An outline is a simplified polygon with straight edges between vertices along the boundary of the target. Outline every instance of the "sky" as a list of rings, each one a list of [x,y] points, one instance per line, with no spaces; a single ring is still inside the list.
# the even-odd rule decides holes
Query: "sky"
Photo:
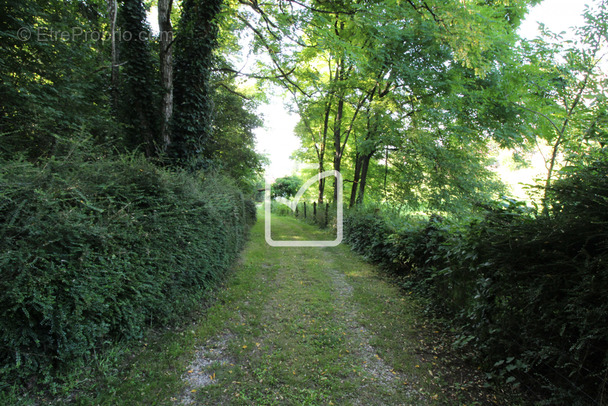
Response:
[[[290,159],[291,155],[301,146],[299,138],[294,135],[294,128],[299,120],[299,115],[289,113],[285,107],[280,94],[276,94],[269,97],[271,103],[259,107],[258,111],[263,117],[265,125],[261,128],[255,130],[257,152],[262,153],[267,155],[271,162],[266,168],[266,176],[273,180],[279,177],[290,175],[296,170],[296,163]]]
[[[570,27],[584,25],[584,19],[582,15],[586,4],[592,4],[592,1],[576,0],[544,0],[542,3],[532,8],[526,17],[519,30],[520,35],[529,39],[536,37],[538,33],[537,27],[538,27],[537,21],[544,23],[550,30],[556,32],[569,31]]]

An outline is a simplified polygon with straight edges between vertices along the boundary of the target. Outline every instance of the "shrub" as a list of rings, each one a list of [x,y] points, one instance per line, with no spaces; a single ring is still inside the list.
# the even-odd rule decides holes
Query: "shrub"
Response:
[[[467,327],[475,334],[477,346],[481,349],[487,365],[495,368],[498,374],[512,380],[532,381],[552,404],[585,404],[597,402],[605,396],[608,371],[608,313],[608,266],[608,186],[608,165],[602,163],[586,168],[580,168],[563,180],[556,182],[552,194],[551,215],[534,218],[512,208],[491,212],[479,226],[480,232],[478,243],[480,273],[475,300],[470,303]]]
[[[146,326],[176,322],[204,297],[205,293],[227,270],[243,245],[248,226],[256,212],[248,209],[241,193],[225,179],[196,177],[185,173],[161,169],[141,158],[124,157],[113,159],[50,159],[41,166],[24,161],[1,162],[0,174],[0,381],[11,383],[37,376],[48,379],[57,371],[84,363],[104,342],[141,337]]]
[[[393,248],[391,241],[391,237],[395,232],[395,227],[386,216],[382,215],[380,209],[376,208],[368,208],[350,211],[344,221],[344,229],[345,241],[357,252],[372,261],[380,263],[388,269],[395,270],[395,266],[398,266],[397,253]]]
[[[534,390],[548,404],[593,404],[606,397],[608,364],[608,253],[608,162],[599,162],[587,168],[572,168],[569,176],[555,183],[551,191],[550,214],[537,216],[522,203],[511,201],[499,202],[488,208],[484,218],[464,224],[453,224],[435,215],[423,220],[408,218],[397,219],[388,217],[377,209],[360,209],[349,212],[345,222],[345,237],[353,249],[399,276],[407,288],[426,295],[435,311],[451,320],[461,331],[458,343],[474,345],[480,359],[492,376],[514,384],[523,383]]]
[[[244,201],[245,205],[245,214],[248,220],[249,224],[254,224],[257,220],[257,209],[256,204],[253,200],[249,199],[248,199]]]

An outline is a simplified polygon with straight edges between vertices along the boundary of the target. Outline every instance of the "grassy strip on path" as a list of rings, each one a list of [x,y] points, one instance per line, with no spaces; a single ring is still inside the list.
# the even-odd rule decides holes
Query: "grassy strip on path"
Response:
[[[382,280],[375,269],[343,245],[329,248],[269,247],[264,240],[264,223],[262,218],[253,228],[251,238],[236,270],[198,321],[182,331],[170,331],[152,342],[146,343],[119,380],[103,382],[103,394],[87,401],[80,399],[80,404],[237,405],[399,405],[492,404],[493,396],[467,385],[465,377],[458,383],[445,381],[441,375],[441,360],[425,342],[425,336],[438,333],[425,330],[425,322],[418,314],[416,305],[393,285]],[[291,218],[273,217],[274,239],[332,240],[331,235]]]

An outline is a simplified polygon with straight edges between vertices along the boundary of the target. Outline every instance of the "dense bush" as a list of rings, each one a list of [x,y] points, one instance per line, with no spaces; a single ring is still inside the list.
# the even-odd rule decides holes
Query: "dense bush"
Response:
[[[242,246],[246,236],[247,224],[255,213],[238,190],[225,179],[217,178],[202,179],[185,173],[163,170],[140,158],[104,159],[51,159],[42,166],[23,161],[1,162],[0,170],[0,382],[11,384],[34,376],[48,378],[58,370],[85,362],[104,342],[141,337],[145,326],[175,322],[203,297],[213,281],[226,272]]]
[[[509,201],[489,208],[484,218],[464,225],[455,225],[435,215],[426,220],[387,217],[375,209],[351,211],[345,222],[345,237],[354,249],[402,277],[408,287],[426,295],[436,310],[461,327],[460,344],[473,345],[491,375],[510,383],[526,385],[550,404],[596,404],[605,399],[608,373],[608,210],[608,166],[605,162],[575,171],[552,187],[550,212],[539,216],[519,202]]]

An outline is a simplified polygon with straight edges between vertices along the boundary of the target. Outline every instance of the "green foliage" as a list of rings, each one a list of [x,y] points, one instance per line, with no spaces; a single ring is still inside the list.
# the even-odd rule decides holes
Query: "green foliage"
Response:
[[[201,1],[195,0],[186,0],[182,5],[182,13],[174,45],[174,109],[172,129],[172,139],[168,149],[169,158],[176,164],[186,168],[195,169],[208,166],[214,143],[212,124],[213,118],[213,107],[210,83],[212,60],[212,54],[217,44],[218,27],[215,19],[221,8],[222,0]]]
[[[534,217],[533,210],[518,202],[511,201],[487,207],[485,218],[459,225],[435,216],[425,220],[390,216],[373,209],[351,211],[345,222],[345,237],[354,249],[400,276],[405,287],[423,294],[430,299],[432,309],[453,320],[461,328],[460,345],[470,344],[493,377],[532,388],[534,394],[552,404],[591,404],[604,397],[608,362],[605,351],[608,345],[608,329],[605,322],[608,314],[605,298],[608,293],[608,275],[606,264],[608,257],[608,162],[601,160],[588,167],[572,168],[570,174],[551,188],[551,216]]]
[[[271,212],[274,214],[281,216],[290,216],[294,215],[294,214],[290,207],[284,204],[276,202],[277,201],[272,201],[271,204]]]
[[[257,221],[257,209],[256,204],[253,200],[249,199],[245,199],[244,202],[245,217],[246,217],[249,224],[255,224]]]
[[[551,146],[551,153],[545,158],[546,174],[544,204],[547,205],[550,186],[563,160],[581,164],[587,154],[604,147],[606,135],[602,129],[605,125],[606,93],[606,75],[605,68],[601,62],[605,56],[604,51],[608,38],[608,4],[604,1],[598,1],[591,7],[586,7],[584,14],[586,24],[574,29],[575,38],[571,40],[564,40],[562,34],[555,34],[543,27],[541,36],[530,42],[522,42],[516,64],[520,65],[511,71],[517,73],[507,79],[512,85],[514,92],[507,93],[511,103],[520,109],[529,133]]]
[[[391,165],[390,172],[392,183],[388,185],[387,196],[396,203],[406,204],[410,209],[434,212],[470,213],[478,205],[488,202],[504,193],[505,189],[498,177],[489,169],[488,149],[485,143],[469,139],[467,148],[462,145],[467,137],[451,132],[410,131],[408,139],[403,141],[401,149],[395,152],[389,157]]]
[[[391,254],[390,249],[389,236],[395,232],[395,225],[390,218],[382,213],[379,208],[366,208],[358,207],[349,211],[349,215],[345,219],[344,226],[345,240],[350,244],[353,249],[373,262],[377,262],[388,268],[393,268],[395,253]]]
[[[208,290],[228,269],[245,241],[246,233],[255,211],[236,188],[225,178],[201,178],[178,171],[163,170],[138,157],[112,158],[88,155],[83,158],[50,159],[38,165],[23,161],[4,161],[0,167],[0,338],[0,381],[7,385],[25,381],[47,383],[65,371],[86,363],[104,343],[141,337],[146,326],[161,325],[177,321],[205,296]]]
[[[121,130],[111,118],[107,88],[109,73],[104,56],[107,50],[106,42],[94,39],[85,33],[105,31],[102,17],[106,7],[106,2],[97,0],[84,2],[36,1],[25,2],[7,1],[0,2],[0,134],[1,140],[0,155],[8,158],[21,153],[34,157],[60,152],[61,139],[80,139],[91,138],[99,142],[120,140]]]
[[[215,111],[214,126],[214,136],[215,142],[209,145],[209,152],[212,157],[214,166],[224,173],[237,181],[238,185],[244,192],[253,194],[256,188],[257,177],[262,173],[262,165],[265,159],[255,151],[255,137],[254,130],[262,125],[261,119],[251,112],[255,107],[255,103],[245,100],[234,92],[230,84],[222,83],[222,86],[217,87],[213,95],[213,99]]]
[[[315,225],[321,228],[328,228],[335,231],[337,224],[337,218],[336,207],[327,203],[318,204],[316,201],[311,202],[302,200],[301,198],[294,212],[289,206],[272,200],[271,207],[272,215],[289,216],[294,217],[301,221]]]
[[[271,188],[273,198],[278,197],[283,197],[288,198],[293,197],[296,195],[303,183],[302,179],[296,176],[288,176],[276,179]]]
[[[317,163],[322,171],[328,164],[328,156],[333,155],[333,168],[344,172],[345,178],[352,182],[351,203],[363,201],[367,183],[367,196],[378,201],[401,202],[406,199],[414,206],[446,210],[461,204],[462,209],[471,208],[472,201],[495,197],[501,188],[486,167],[487,143],[491,137],[505,145],[521,143],[519,110],[504,99],[513,86],[503,79],[516,39],[515,30],[524,14],[528,1],[471,3],[444,1],[417,6],[412,2],[343,2],[336,11],[333,4],[318,5],[328,13],[307,10],[291,17],[296,21],[305,20],[313,23],[303,24],[306,35],[297,42],[280,23],[281,9],[261,9],[265,17],[278,19],[260,47],[284,47],[286,55],[273,55],[272,64],[283,66],[283,72],[292,71],[297,83],[281,79],[282,84],[291,91],[302,120],[296,131],[302,140],[301,159]],[[280,37],[285,45],[275,44]],[[322,182],[318,193],[323,194]],[[449,20],[450,28],[444,25]]]
[[[119,12],[121,26],[120,45],[121,60],[125,62],[121,83],[122,91],[118,115],[127,126],[126,145],[130,152],[141,146],[147,157],[156,155],[159,142],[159,132],[160,126],[158,110],[159,100],[159,86],[155,79],[156,65],[152,58],[150,39],[151,35],[146,19],[146,12],[142,0],[123,0]]]

